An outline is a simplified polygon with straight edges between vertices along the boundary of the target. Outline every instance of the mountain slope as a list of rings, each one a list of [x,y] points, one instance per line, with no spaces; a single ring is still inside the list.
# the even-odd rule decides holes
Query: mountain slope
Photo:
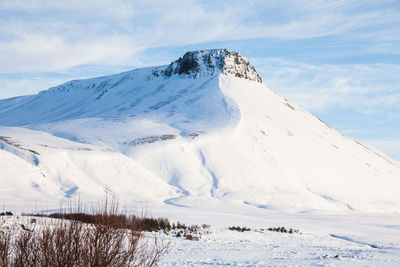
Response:
[[[1,143],[4,151],[0,154],[2,165],[12,161],[24,171],[24,179],[19,170],[7,170],[1,173],[0,181],[4,184],[2,196],[15,196],[15,189],[9,179],[18,178],[25,191],[35,192],[29,199],[77,197],[92,198],[107,191],[127,200],[147,201],[182,207],[207,207],[211,205],[250,205],[265,209],[280,209],[298,211],[310,210],[380,212],[400,212],[400,164],[377,151],[341,134],[296,105],[281,97],[261,82],[261,78],[247,60],[238,53],[224,49],[188,52],[181,58],[165,66],[135,70],[115,75],[69,82],[42,92],[37,95],[0,100],[0,126]]]

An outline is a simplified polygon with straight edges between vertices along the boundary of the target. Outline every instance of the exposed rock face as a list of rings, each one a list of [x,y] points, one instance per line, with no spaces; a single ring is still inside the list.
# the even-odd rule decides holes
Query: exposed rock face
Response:
[[[159,69],[153,72],[154,76],[166,75],[164,76],[179,75],[186,75],[192,78],[196,78],[200,76],[212,76],[219,73],[234,75],[236,77],[242,78],[259,82],[263,82],[261,78],[253,67],[249,64],[249,60],[237,52],[231,51],[227,49],[216,49],[212,50],[204,50],[187,52],[177,60],[173,62],[163,70]]]

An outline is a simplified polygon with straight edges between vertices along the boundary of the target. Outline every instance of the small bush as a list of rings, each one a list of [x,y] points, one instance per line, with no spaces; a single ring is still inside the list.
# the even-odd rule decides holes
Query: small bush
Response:
[[[8,212],[2,212],[1,211],[0,216],[13,216],[13,213],[10,211],[6,211]]]
[[[291,228],[288,231],[285,227],[281,226],[283,227],[275,227],[266,229],[269,231],[272,231],[284,233],[288,233],[291,234],[296,233],[301,234],[299,230]]]
[[[202,228],[205,229],[209,229],[210,227],[210,225],[206,224],[202,224]]]
[[[171,232],[173,235],[174,233],[176,238],[184,237],[188,240],[191,240],[196,241],[200,240],[202,234],[207,233],[205,234],[209,234],[212,232],[209,230],[210,226],[209,225],[203,224],[201,227],[197,225],[188,225],[178,222],[176,224],[172,222],[171,228]]]
[[[185,236],[185,237],[187,240],[198,241],[200,240],[200,237],[191,235],[192,234],[188,234],[186,235]]]
[[[228,228],[229,230],[234,231],[242,232],[249,231],[252,229],[244,227],[236,226],[232,226]]]
[[[185,229],[183,230],[187,229],[187,226],[186,225],[181,223],[178,221],[176,227],[178,229]]]

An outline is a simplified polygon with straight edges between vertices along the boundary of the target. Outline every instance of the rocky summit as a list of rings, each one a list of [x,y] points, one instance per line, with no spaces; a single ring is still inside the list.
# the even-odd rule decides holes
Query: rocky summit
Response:
[[[169,64],[165,69],[157,70],[154,73],[155,76],[164,75],[168,77],[172,75],[185,75],[192,78],[196,78],[202,76],[212,76],[220,73],[233,75],[237,77],[259,82],[263,81],[253,66],[250,65],[249,60],[241,55],[240,53],[226,49],[213,49],[211,50],[203,50],[186,52],[183,56]]]

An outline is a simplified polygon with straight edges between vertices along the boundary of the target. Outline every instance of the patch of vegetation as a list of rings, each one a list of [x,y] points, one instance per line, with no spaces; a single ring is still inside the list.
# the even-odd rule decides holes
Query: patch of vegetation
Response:
[[[77,221],[88,224],[96,224],[105,220],[111,220],[115,222],[114,226],[120,229],[128,229],[133,231],[146,232],[162,232],[167,235],[172,235],[179,238],[183,237],[189,240],[198,241],[203,234],[211,234],[210,225],[204,224],[200,226],[196,225],[189,225],[179,222],[171,224],[167,218],[161,218],[141,217],[133,215],[127,216],[128,215],[114,213],[110,214],[105,213],[91,214],[84,213],[78,212],[80,213],[60,213],[44,214],[38,213],[34,214],[30,213],[24,213],[21,215],[25,216],[44,217],[64,220]],[[36,219],[30,219],[32,224],[32,220],[36,221]]]
[[[278,227],[268,228],[265,230],[271,231],[285,233],[293,234],[294,233],[301,234],[299,230],[291,228],[287,229],[283,226],[282,227]],[[261,229],[261,231],[264,231],[264,229]]]
[[[2,212],[1,211],[0,216],[13,216],[13,213],[11,211],[7,211],[6,212]]]
[[[183,237],[188,240],[197,241],[199,241],[202,235],[205,234],[209,234],[212,232],[209,230],[210,226],[211,225],[203,224],[200,226],[196,225],[192,225],[188,226],[178,221],[177,224],[173,223],[171,227],[171,234],[178,238]]]
[[[200,237],[198,236],[194,236],[190,234],[188,234],[184,237],[188,240],[197,241],[201,240],[200,239]]]
[[[133,215],[128,215],[113,213],[104,213],[90,214],[79,212],[75,213],[56,213],[48,214],[34,213],[36,214],[28,213],[24,213],[21,215],[25,216],[44,217],[57,219],[77,221],[89,224],[96,224],[97,222],[101,222],[105,220],[114,220],[117,224],[116,226],[121,229],[128,229],[136,231],[155,232],[162,230],[169,233],[171,226],[167,218],[159,218],[141,217]]]
[[[244,227],[236,226],[232,226],[228,228],[229,230],[234,231],[242,232],[249,231],[252,229]]]
[[[338,255],[338,254],[334,256],[330,256],[327,254],[325,254],[322,258],[328,259],[329,258],[339,259],[340,258],[355,258],[352,256]]]
[[[153,219],[147,220],[133,216],[128,216],[117,213],[117,204],[113,203],[109,206],[105,205],[103,209],[93,214],[87,214],[78,212],[72,213],[57,213],[49,215],[37,214],[41,217],[56,218],[60,220],[45,221],[41,222],[41,227],[37,230],[30,230],[21,224],[22,230],[18,232],[5,229],[0,230],[0,266],[10,267],[19,266],[118,266],[157,266],[162,255],[166,252],[168,245],[163,243],[155,234],[154,239],[143,238],[144,235],[142,229],[146,227],[153,229],[167,223],[164,219]],[[36,219],[32,218],[30,223],[34,223]]]

